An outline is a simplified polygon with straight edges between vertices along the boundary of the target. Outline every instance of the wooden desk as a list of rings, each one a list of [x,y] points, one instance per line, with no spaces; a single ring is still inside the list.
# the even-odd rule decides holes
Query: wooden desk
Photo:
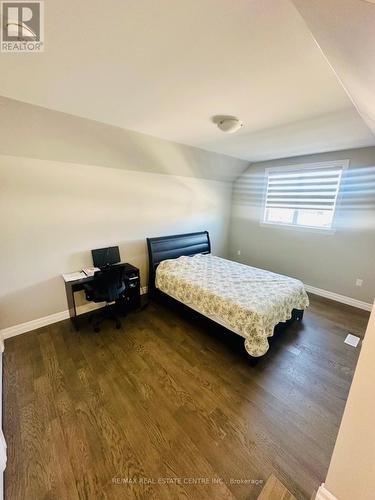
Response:
[[[118,302],[127,309],[136,309],[140,307],[140,278],[139,269],[128,263],[120,263],[114,265],[117,266],[125,267],[125,289],[123,298]],[[78,329],[77,314],[75,299],[75,293],[83,290],[86,283],[90,283],[94,280],[94,276],[91,276],[73,281],[64,281],[70,318],[75,328]]]

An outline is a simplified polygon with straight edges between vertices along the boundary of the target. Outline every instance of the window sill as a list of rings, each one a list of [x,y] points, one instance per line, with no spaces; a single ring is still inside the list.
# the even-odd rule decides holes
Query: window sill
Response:
[[[276,223],[264,222],[260,222],[260,226],[273,229],[283,229],[299,231],[315,233],[330,235],[335,234],[336,230],[332,228],[322,228],[307,226],[294,225],[288,224]]]

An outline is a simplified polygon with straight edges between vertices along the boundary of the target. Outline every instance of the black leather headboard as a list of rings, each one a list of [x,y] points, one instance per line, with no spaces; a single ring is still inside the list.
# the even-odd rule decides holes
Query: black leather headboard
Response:
[[[155,289],[155,277],[156,269],[159,263],[164,260],[177,258],[181,256],[189,256],[201,253],[207,254],[211,252],[210,240],[208,231],[204,231],[200,232],[151,238],[147,238],[147,242],[149,259],[149,276],[148,291],[151,295]]]

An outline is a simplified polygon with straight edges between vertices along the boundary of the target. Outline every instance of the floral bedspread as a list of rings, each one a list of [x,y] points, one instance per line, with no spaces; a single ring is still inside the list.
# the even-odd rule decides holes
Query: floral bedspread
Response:
[[[304,309],[308,306],[309,302],[303,283],[299,280],[210,255],[199,254],[192,257],[181,257],[174,259],[162,261],[157,268],[156,277],[156,287],[162,291],[203,314],[216,320],[231,330],[245,338],[245,348],[250,355],[256,357],[264,355],[269,348],[268,337],[273,335],[274,328],[278,323],[287,321],[291,316],[293,309]]]

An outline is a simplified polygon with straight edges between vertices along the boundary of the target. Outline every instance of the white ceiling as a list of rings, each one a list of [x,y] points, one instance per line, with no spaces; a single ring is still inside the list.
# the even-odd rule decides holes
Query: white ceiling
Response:
[[[63,0],[48,0],[45,4],[46,45],[44,54],[0,54],[0,95],[183,143],[253,161],[309,153],[373,145],[375,138],[358,113],[311,34],[305,22],[290,0],[105,0]],[[236,115],[246,124],[237,135],[224,135],[212,122],[212,116],[223,114]]]
[[[340,79],[361,115],[375,135],[375,0],[293,0],[295,5],[303,16],[308,26],[339,79]]]

